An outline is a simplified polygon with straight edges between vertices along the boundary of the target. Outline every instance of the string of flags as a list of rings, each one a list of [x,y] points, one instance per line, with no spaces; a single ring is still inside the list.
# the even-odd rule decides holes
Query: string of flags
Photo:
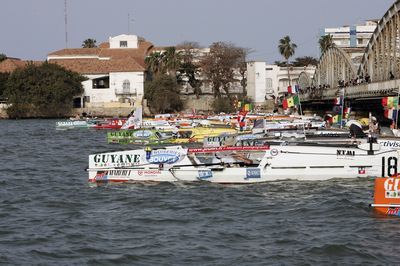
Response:
[[[385,117],[394,121],[397,120],[398,114],[399,99],[400,98],[392,96],[394,97],[383,97],[382,100],[382,105],[385,109],[384,111],[384,115]]]
[[[394,120],[396,120],[397,116],[397,114],[398,110],[393,108],[389,109],[384,110],[384,116],[389,119]]]
[[[290,94],[294,94],[293,96],[286,98],[282,101],[282,105],[284,109],[286,109],[299,105],[301,105],[299,96],[297,94],[299,93],[300,87],[299,85],[292,85],[294,86],[289,85],[287,89],[288,93]]]
[[[299,105],[300,103],[299,97],[296,95],[294,96],[293,96],[289,98],[284,99],[282,103],[284,109],[285,109]]]
[[[293,94],[298,94],[300,89],[300,86],[299,85],[295,85],[293,86],[289,85],[288,88],[288,93]]]
[[[385,97],[383,98],[382,99],[382,106],[384,107],[391,108],[396,107],[398,110],[399,101],[398,97]]]
[[[347,107],[343,109],[343,115],[341,114],[337,114],[333,116],[329,119],[329,122],[332,124],[337,124],[341,123],[342,119],[349,119],[349,115],[351,111],[351,107]]]
[[[253,110],[254,109],[254,105],[250,103],[246,103],[243,101],[239,101],[235,100],[234,103],[234,107],[237,108],[238,108],[243,111],[247,111],[248,112]]]

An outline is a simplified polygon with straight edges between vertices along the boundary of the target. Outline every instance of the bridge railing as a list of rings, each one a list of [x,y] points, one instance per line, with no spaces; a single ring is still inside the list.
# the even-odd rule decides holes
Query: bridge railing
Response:
[[[345,87],[345,98],[363,98],[380,97],[397,95],[400,88],[400,78],[395,80],[390,80],[381,82],[369,83],[365,83],[358,85]],[[305,93],[300,95],[302,101],[313,101],[330,100],[335,98],[339,96],[340,92],[340,87],[334,88],[326,88],[319,91],[316,89],[313,91]]]

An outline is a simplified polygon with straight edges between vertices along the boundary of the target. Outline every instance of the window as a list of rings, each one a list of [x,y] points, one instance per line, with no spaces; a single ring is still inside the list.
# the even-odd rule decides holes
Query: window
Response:
[[[128,47],[127,42],[128,41],[120,41],[120,47]]]
[[[108,89],[109,87],[109,77],[107,76],[103,76],[105,77],[100,77],[92,80],[92,88],[95,89]]]
[[[130,81],[128,80],[124,80],[123,83],[123,93],[129,94],[130,92]]]

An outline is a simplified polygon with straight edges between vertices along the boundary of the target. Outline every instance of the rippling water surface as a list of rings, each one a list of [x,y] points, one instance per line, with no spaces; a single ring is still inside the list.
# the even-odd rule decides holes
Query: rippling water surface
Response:
[[[241,186],[228,186],[207,184],[111,185],[93,188],[88,186],[86,169],[90,153],[130,148],[126,146],[107,145],[105,131],[83,130],[55,131],[55,120],[23,120],[11,121],[3,120],[0,124],[0,264],[28,265],[111,265],[118,264],[141,265],[258,265],[281,264],[399,264],[400,219],[376,217],[368,206],[372,201],[373,179],[332,180],[321,182],[304,182],[290,181]]]

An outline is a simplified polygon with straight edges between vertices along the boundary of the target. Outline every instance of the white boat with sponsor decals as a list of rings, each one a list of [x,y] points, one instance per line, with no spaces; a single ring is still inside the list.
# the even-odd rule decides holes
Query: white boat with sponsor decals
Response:
[[[151,150],[142,149],[89,155],[89,182],[95,183],[108,182],[173,182],[182,181],[187,182],[206,181],[216,183],[231,183],[242,184],[291,179],[296,180],[324,180],[334,178],[346,178],[386,176],[390,176],[397,173],[398,163],[398,151],[381,147],[378,143],[370,143],[357,145],[342,145],[333,146],[305,144],[287,145],[223,147],[194,149],[177,146]]]
[[[89,119],[87,120],[75,120],[57,121],[56,124],[56,129],[58,130],[62,130],[78,128],[88,128],[93,127],[95,126],[97,121],[100,121],[98,120],[93,119]]]

